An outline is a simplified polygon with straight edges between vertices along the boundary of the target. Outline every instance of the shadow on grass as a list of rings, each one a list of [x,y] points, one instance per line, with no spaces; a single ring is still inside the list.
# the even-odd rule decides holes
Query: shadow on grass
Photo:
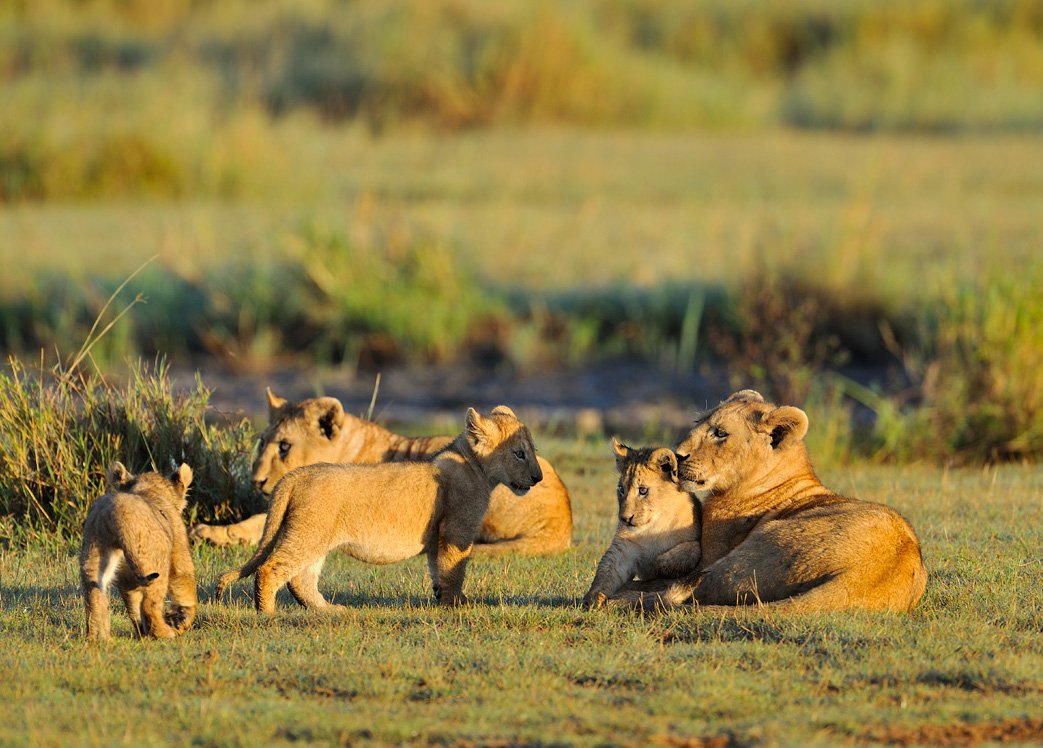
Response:
[[[0,611],[13,611],[21,607],[43,605],[54,608],[64,608],[73,603],[82,605],[82,594],[79,586],[68,585],[57,587],[23,586],[5,586],[0,591]]]
[[[353,609],[385,609],[389,610],[440,609],[439,604],[433,593],[423,594],[406,593],[398,594],[372,593],[361,590],[347,591],[324,590],[323,595],[331,604],[340,605]],[[504,607],[534,607],[558,609],[576,608],[577,598],[570,596],[546,596],[523,594],[519,595],[500,595],[468,596],[468,603],[462,609],[481,606],[493,608]],[[226,592],[222,600],[215,596],[213,586],[205,589],[206,595],[200,595],[201,602],[222,605],[253,607],[253,584],[249,581],[243,581]],[[277,609],[297,609],[301,607],[285,587],[278,591],[276,598]]]

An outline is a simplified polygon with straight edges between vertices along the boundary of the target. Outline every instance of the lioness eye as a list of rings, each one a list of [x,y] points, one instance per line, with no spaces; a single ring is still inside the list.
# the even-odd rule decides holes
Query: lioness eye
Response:
[[[524,450],[515,450],[514,455],[520,460],[524,460],[525,458],[525,454]]]
[[[624,486],[621,482],[617,487],[617,495],[622,498],[624,496],[625,492]]]
[[[719,427],[714,427],[711,432],[713,437],[722,440],[726,438],[730,434]]]
[[[649,489],[644,486],[640,486],[638,491],[640,496],[645,497],[649,494],[648,493]]]
[[[280,458],[285,458],[290,450],[291,444],[285,440],[279,442],[279,452]]]

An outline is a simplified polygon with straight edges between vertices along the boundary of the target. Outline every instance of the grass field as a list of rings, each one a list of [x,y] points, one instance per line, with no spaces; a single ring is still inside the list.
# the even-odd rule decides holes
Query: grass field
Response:
[[[851,467],[824,474],[826,483],[843,492],[888,503],[905,513],[921,536],[930,579],[924,600],[910,616],[852,613],[784,618],[754,611],[723,617],[680,611],[658,616],[584,611],[577,606],[614,527],[614,468],[606,445],[552,440],[541,445],[574,492],[575,548],[552,558],[478,559],[465,582],[474,604],[452,612],[434,608],[422,559],[387,567],[369,567],[345,557],[330,558],[322,587],[351,610],[341,617],[302,613],[282,592],[276,616],[260,620],[251,609],[249,584],[240,584],[225,603],[211,599],[216,575],[247,558],[247,549],[195,548],[202,605],[197,627],[176,642],[135,642],[124,612],[114,607],[114,640],[92,647],[82,640],[83,618],[74,553],[66,542],[0,552],[1,701],[5,716],[0,743],[38,745],[287,745],[312,742],[329,744],[548,745],[808,745],[1038,743],[1043,739],[1043,594],[1040,587],[1043,469],[1026,466],[950,471],[916,467]]]
[[[0,745],[662,745],[666,746],[1043,744],[1043,221],[1043,6],[1032,0],[785,0],[572,0],[562,3],[401,0],[91,0],[0,2],[0,355],[0,388]],[[282,594],[277,616],[258,619],[244,583],[225,602],[211,599],[216,576],[247,558],[247,549],[194,549],[202,606],[196,628],[174,642],[137,642],[114,599],[114,640],[86,645],[76,557],[78,528],[107,461],[120,457],[134,468],[184,458],[198,471],[191,511],[208,520],[247,512],[250,424],[216,420],[203,384],[183,398],[134,361],[158,357],[236,372],[274,367],[481,365],[490,375],[638,360],[649,378],[699,371],[803,406],[812,416],[808,442],[832,489],[897,507],[919,532],[930,577],[923,602],[908,616],[855,613],[784,618],[754,609],[722,617],[688,611],[643,615],[578,607],[614,526],[615,471],[607,442],[581,440],[565,428],[538,442],[574,493],[575,548],[552,558],[476,559],[465,583],[473,605],[448,612],[434,606],[423,561],[377,568],[336,556],[326,567],[323,589],[350,609],[342,617],[302,613]],[[118,285],[157,255],[93,327]],[[95,334],[139,293],[141,298],[109,332]]]
[[[59,202],[12,205],[0,212],[0,258],[9,269],[3,280],[8,293],[42,270],[123,278],[155,253],[176,271],[191,275],[222,269],[236,256],[262,262],[285,254],[305,223],[344,233],[364,248],[381,249],[412,236],[428,237],[444,247],[486,283],[534,291],[603,286],[624,281],[646,288],[670,279],[734,284],[756,265],[809,267],[844,289],[859,277],[861,288],[893,297],[935,294],[941,286],[978,277],[999,258],[1015,272],[1033,265],[1043,231],[1037,219],[1043,200],[1043,179],[1035,165],[1043,156],[1039,138],[1018,135],[942,137],[779,132],[674,134],[546,129],[468,133],[458,135],[406,134],[377,139],[351,128],[336,130],[298,130],[290,144],[297,169],[291,181],[273,195],[247,200]]]

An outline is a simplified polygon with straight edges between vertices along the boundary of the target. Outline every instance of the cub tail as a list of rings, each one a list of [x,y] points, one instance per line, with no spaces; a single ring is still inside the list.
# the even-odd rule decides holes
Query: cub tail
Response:
[[[215,589],[215,596],[221,599],[229,586],[240,580],[247,578],[255,573],[259,567],[270,555],[275,546],[288,505],[291,489],[292,479],[288,480],[284,479],[279,482],[271,499],[263,533],[253,556],[241,568],[224,573],[220,576]]]

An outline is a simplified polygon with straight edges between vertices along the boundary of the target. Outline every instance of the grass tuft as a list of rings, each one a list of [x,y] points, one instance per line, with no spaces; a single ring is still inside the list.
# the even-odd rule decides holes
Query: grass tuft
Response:
[[[0,514],[14,521],[16,540],[23,542],[42,535],[72,539],[77,536],[92,500],[106,491],[105,472],[110,463],[119,459],[133,472],[169,469],[172,463],[188,462],[196,475],[190,494],[191,515],[202,519],[230,519],[261,506],[251,491],[249,458],[253,429],[246,421],[215,425],[208,422],[207,404],[210,393],[198,379],[194,389],[177,393],[168,381],[166,364],[131,366],[125,385],[116,385],[96,374],[38,366],[27,366],[12,357],[0,380]]]

